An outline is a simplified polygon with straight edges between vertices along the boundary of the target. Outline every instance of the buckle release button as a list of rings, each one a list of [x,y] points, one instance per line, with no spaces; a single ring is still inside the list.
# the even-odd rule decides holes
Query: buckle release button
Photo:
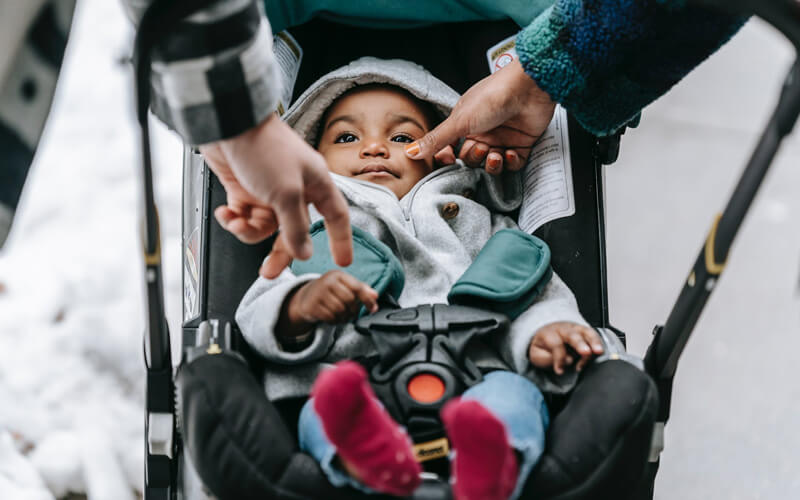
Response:
[[[428,373],[422,373],[411,378],[408,383],[407,388],[408,394],[416,401],[420,403],[433,403],[441,399],[445,392],[445,385],[443,381],[435,375]]]

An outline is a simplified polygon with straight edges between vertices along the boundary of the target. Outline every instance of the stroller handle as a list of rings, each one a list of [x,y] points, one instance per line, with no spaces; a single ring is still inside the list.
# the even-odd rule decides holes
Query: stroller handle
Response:
[[[800,52],[800,1],[796,0],[689,0],[690,4],[709,7],[732,13],[747,14],[753,14],[765,20],[786,36],[798,52]]]

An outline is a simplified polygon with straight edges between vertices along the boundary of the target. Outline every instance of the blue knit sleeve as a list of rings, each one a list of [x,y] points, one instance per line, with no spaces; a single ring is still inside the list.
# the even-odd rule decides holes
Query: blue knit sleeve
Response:
[[[556,101],[562,104],[589,131],[598,135],[610,135],[636,117],[642,108],[662,95],[731,37],[746,21],[745,17],[727,15],[694,6],[685,6],[681,0],[558,0],[518,34],[516,48],[525,71]]]

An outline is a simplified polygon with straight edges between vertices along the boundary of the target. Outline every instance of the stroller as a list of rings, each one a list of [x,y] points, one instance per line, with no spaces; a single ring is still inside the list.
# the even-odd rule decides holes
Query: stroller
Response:
[[[137,71],[139,115],[143,130],[146,226],[145,253],[149,319],[144,349],[148,368],[147,393],[145,499],[206,498],[209,493],[220,499],[275,498],[297,499],[362,498],[363,493],[331,487],[313,459],[297,450],[294,423],[303,401],[268,402],[259,383],[263,362],[243,343],[232,316],[272,242],[246,247],[214,222],[212,209],[225,201],[225,191],[197,153],[187,147],[184,154],[184,310],[182,358],[177,377],[173,379],[169,338],[163,312],[158,235],[148,153],[146,75],[148,49],[158,37],[159,29],[145,30],[150,19],[170,19],[170,15],[144,18],[137,43]],[[609,325],[606,281],[602,166],[616,161],[621,134],[598,140],[570,118],[568,127],[576,214],[544,224],[535,233],[552,247],[552,266],[575,293],[582,314],[604,338],[608,351],[585,369],[571,394],[549,401],[553,417],[543,456],[528,479],[520,498],[572,499],[585,498],[651,499],[663,441],[663,428],[669,416],[671,386],[679,357],[724,265],[730,244],[783,136],[789,133],[800,111],[800,64],[794,63],[776,111],[723,215],[716,221],[665,325],[656,327],[654,339],[643,362],[624,351],[625,335]],[[519,29],[506,21],[453,24],[382,33],[317,19],[289,30],[307,52],[295,86],[296,94],[325,73],[363,55],[409,59],[424,66],[460,93],[487,73],[484,50]],[[800,6],[788,0],[750,7],[785,33],[800,48],[800,24],[790,21],[800,15]],[[427,473],[413,499],[450,499],[450,489],[443,474]],[[169,13],[174,19],[186,14],[178,6]],[[730,8],[750,2],[728,2]],[[450,40],[472,40],[455,46]],[[408,40],[424,40],[417,47]]]

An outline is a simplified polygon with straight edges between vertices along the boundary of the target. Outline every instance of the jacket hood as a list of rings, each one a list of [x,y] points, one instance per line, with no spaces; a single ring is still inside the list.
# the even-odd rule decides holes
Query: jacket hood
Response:
[[[383,83],[393,85],[404,89],[419,99],[430,103],[444,116],[448,116],[460,97],[458,93],[421,66],[406,60],[394,59],[389,60],[370,57],[363,57],[325,75],[309,87],[291,106],[283,118],[293,128],[308,142],[312,144],[316,138],[320,119],[328,107],[340,96],[353,87],[375,83]]]

